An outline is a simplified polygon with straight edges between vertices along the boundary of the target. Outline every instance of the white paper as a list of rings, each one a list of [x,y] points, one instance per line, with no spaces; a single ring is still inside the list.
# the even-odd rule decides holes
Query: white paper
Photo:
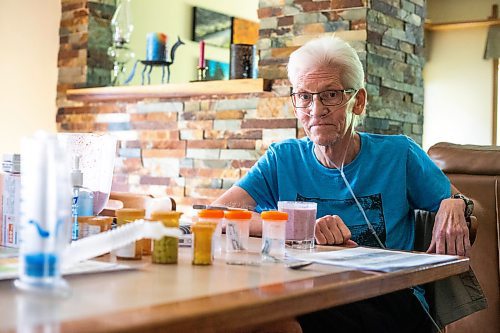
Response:
[[[110,271],[115,271],[135,269],[133,267],[126,265],[117,263],[103,262],[92,260],[88,260],[86,261],[80,262],[68,268],[62,270],[62,275],[69,275],[93,273],[100,273]],[[19,274],[18,257],[5,257],[0,259],[0,280],[8,280],[17,278]]]
[[[338,266],[361,270],[368,270],[388,272],[425,265],[433,264],[455,260],[461,258],[458,256],[415,253],[364,247],[356,247],[347,249],[332,251],[309,253],[296,255],[296,259],[311,261],[318,263]]]

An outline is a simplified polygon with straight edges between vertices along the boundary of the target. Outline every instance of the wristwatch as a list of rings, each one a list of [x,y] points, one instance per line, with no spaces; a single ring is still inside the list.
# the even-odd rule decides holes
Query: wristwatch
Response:
[[[464,201],[465,205],[464,215],[466,219],[470,218],[471,214],[472,215],[474,208],[474,202],[470,199],[464,195],[460,193],[455,193],[457,194],[453,194],[451,198],[457,199],[461,199]]]

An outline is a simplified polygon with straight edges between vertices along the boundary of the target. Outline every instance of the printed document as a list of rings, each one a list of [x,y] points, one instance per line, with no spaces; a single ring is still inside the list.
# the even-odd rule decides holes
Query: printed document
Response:
[[[316,263],[332,265],[361,270],[370,270],[388,272],[420,266],[445,262],[460,259],[459,256],[416,253],[365,247],[352,248],[332,251],[308,253],[304,254],[294,255],[297,259],[316,262]]]

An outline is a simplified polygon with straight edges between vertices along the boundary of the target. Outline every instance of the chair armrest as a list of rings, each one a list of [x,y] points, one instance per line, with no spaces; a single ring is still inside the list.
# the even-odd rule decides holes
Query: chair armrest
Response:
[[[469,230],[469,237],[471,245],[473,245],[475,241],[477,233],[478,225],[479,225],[478,221],[476,217],[472,215],[471,217],[470,215],[470,225],[468,222]]]

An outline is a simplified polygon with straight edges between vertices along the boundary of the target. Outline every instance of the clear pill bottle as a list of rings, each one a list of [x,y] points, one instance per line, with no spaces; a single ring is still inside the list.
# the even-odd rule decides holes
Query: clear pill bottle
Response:
[[[213,235],[212,244],[214,255],[220,255],[222,246],[221,244],[222,234],[222,226],[224,215],[224,211],[220,210],[210,209],[206,209],[198,211],[198,222],[196,223],[211,225],[214,229]]]
[[[145,209],[140,209],[125,208],[116,210],[117,226],[119,227],[128,223],[133,222],[138,219],[144,219],[145,213]],[[120,248],[116,250],[116,254],[117,258],[122,259],[133,259],[137,260],[142,259],[142,240],[139,240]]]
[[[148,238],[144,238],[139,241],[141,244],[142,254],[143,256],[147,256],[152,255],[152,239]],[[146,222],[148,222],[152,220],[145,219]]]
[[[79,239],[94,235],[106,231],[111,230],[112,227],[113,217],[105,216],[78,216],[78,221]]]
[[[288,218],[288,214],[284,212],[274,211],[266,211],[261,213],[262,225],[262,255],[271,255],[277,257],[283,257],[285,253],[285,246],[286,224]]]
[[[242,211],[236,210],[234,211],[225,211],[224,216],[225,216],[226,236],[226,252],[238,252],[248,250],[249,232],[250,221],[252,217],[252,213],[249,211]]]

